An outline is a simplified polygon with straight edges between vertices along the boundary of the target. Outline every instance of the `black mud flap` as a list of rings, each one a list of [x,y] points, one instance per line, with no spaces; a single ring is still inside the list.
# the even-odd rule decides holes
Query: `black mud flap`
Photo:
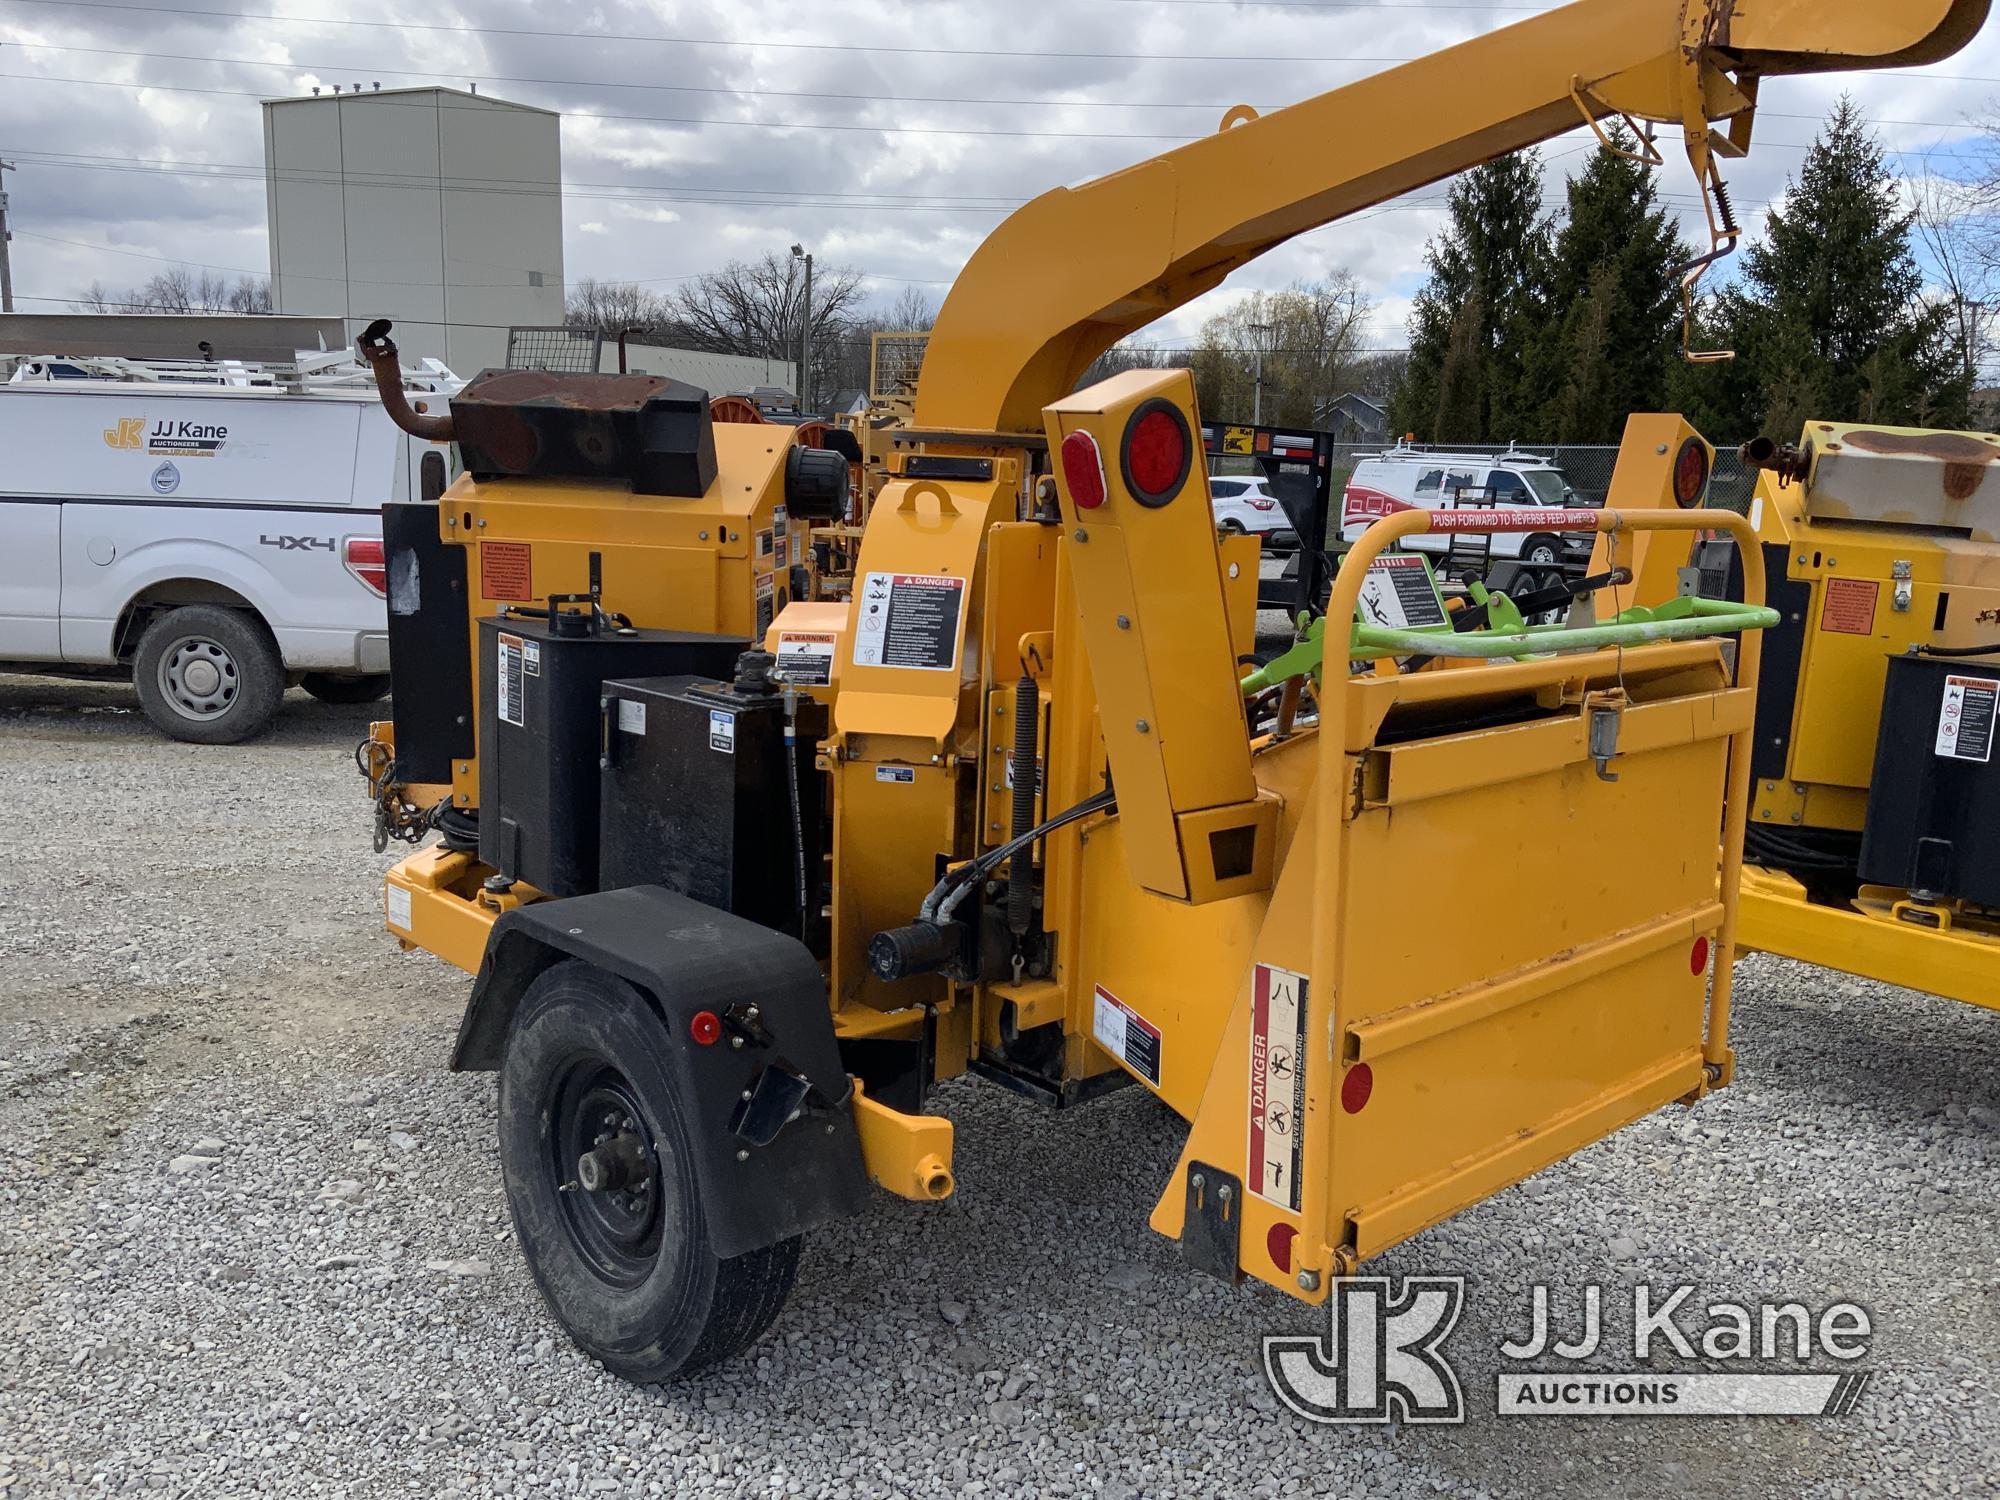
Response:
[[[851,1082],[842,1065],[820,970],[809,951],[795,939],[657,886],[639,886],[535,904],[506,913],[495,924],[452,1057],[453,1070],[497,1070],[517,1003],[538,974],[566,958],[580,959],[639,986],[662,1015],[661,1058],[688,1098],[699,1137],[696,1155],[715,1255],[728,1258],[775,1243],[862,1208],[870,1194],[851,1108]]]

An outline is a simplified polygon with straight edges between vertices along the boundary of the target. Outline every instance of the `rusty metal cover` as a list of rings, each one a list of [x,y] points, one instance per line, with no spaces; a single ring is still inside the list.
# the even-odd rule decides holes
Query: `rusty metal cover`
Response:
[[[715,478],[717,468],[708,395],[694,386],[659,376],[552,372],[541,370],[486,370],[451,399],[455,435],[467,468],[477,476],[604,478],[628,483],[636,494],[700,497]]]
[[[1808,423],[1801,445],[1812,453],[1812,469],[1805,488],[1804,509],[1816,520],[1848,520],[1956,531],[1982,541],[2000,540],[2000,437],[1992,434],[1821,422]]]

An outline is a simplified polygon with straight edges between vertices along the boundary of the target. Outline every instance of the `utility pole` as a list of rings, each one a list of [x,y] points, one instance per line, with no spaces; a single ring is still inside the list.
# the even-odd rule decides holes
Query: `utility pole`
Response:
[[[1275,332],[1275,324],[1262,323],[1246,325],[1253,336],[1253,378],[1254,382],[1253,405],[1253,425],[1261,425],[1261,401],[1263,384],[1262,363],[1264,352],[1263,337]]]
[[[796,243],[790,248],[794,260],[802,259],[804,264],[804,288],[798,396],[801,413],[808,413],[812,410],[810,389],[813,256]]]
[[[5,187],[4,173],[9,170],[18,170],[14,162],[0,160],[0,312],[13,313],[14,309],[10,254],[11,231],[8,225],[8,197]]]

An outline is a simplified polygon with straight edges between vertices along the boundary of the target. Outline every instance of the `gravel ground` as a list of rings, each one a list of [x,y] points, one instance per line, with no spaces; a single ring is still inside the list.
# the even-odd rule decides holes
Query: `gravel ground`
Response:
[[[795,1495],[1776,1495],[1992,1493],[2000,1435],[2000,1228],[1991,1209],[2000,1161],[2000,1016],[1766,958],[1739,969],[1740,1083],[1691,1112],[1667,1110],[1413,1241],[1375,1268],[1468,1274],[1468,1309],[1450,1344],[1472,1408],[1465,1427],[1316,1428],[1279,1410],[1257,1374],[1260,1335],[1324,1327],[1297,1303],[1193,1276],[1143,1222],[1180,1127],[1138,1090],[1062,1116],[972,1084],[941,1091],[959,1127],[959,1197],[939,1207],[895,1202],[811,1238],[790,1308],[751,1359],[666,1390],[627,1387],[572,1350],[543,1311],[512,1239],[492,1152],[494,1080],[442,1070],[467,983],[433,958],[400,954],[379,928],[376,857],[349,752],[371,713],[289,696],[276,732],[245,748],[191,749],[155,736],[123,688],[0,677],[0,784],[11,828],[0,894],[0,1494],[429,1496],[446,1494]],[[1493,1415],[1497,1343],[1524,1328],[1529,1285],[1560,1286],[1698,1283],[1719,1295],[1864,1302],[1875,1314],[1874,1383],[1849,1419],[1534,1420]]]

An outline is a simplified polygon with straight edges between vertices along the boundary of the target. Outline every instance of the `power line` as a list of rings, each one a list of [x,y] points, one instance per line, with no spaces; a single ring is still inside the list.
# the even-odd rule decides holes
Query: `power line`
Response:
[[[1092,60],[1139,61],[1173,61],[1270,65],[1271,55],[1124,53],[1068,50],[1039,51],[1010,48],[1000,53],[991,48],[945,48],[893,45],[719,38],[461,25],[314,16],[298,16],[179,7],[113,3],[109,0],[5,0],[5,3],[56,6],[81,10],[114,10],[291,25],[335,25],[465,35],[512,36],[760,50],[968,57],[989,63],[1010,58],[1063,61]],[[1415,60],[1409,57],[1341,54],[1312,56],[1293,54],[1283,60],[1296,63],[1337,64],[1401,63]]]

